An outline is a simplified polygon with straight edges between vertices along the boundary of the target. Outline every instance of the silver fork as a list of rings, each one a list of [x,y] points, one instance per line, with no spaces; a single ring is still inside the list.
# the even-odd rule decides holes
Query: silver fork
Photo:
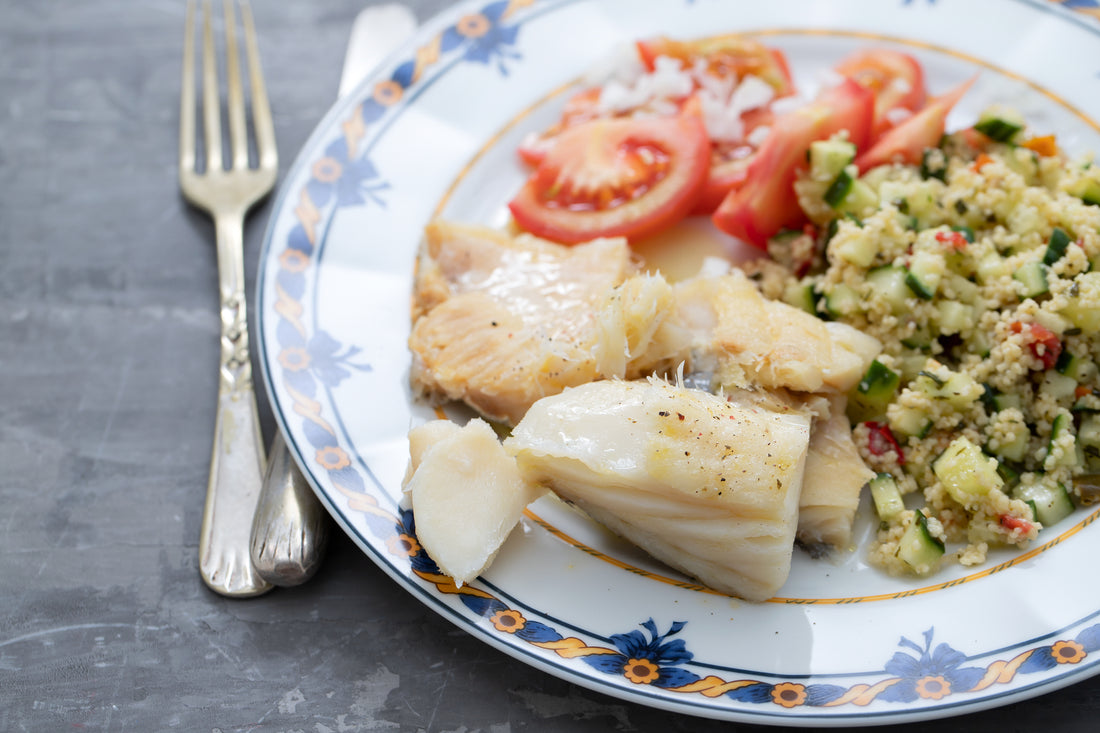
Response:
[[[272,189],[277,175],[277,153],[271,114],[261,73],[250,7],[242,3],[241,10],[249,71],[257,165],[250,168],[246,115],[235,29],[234,0],[224,1],[227,116],[231,155],[229,168],[223,168],[220,104],[210,0],[204,0],[202,28],[202,108],[206,167],[201,173],[196,171],[195,26],[195,2],[187,3],[180,117],[179,181],[184,198],[214,217],[221,303],[221,359],[218,404],[211,464],[199,546],[199,563],[202,579],[212,590],[227,596],[248,597],[269,591],[273,585],[257,574],[249,554],[251,526],[260,495],[264,456],[251,372],[244,285],[243,228],[246,212]]]

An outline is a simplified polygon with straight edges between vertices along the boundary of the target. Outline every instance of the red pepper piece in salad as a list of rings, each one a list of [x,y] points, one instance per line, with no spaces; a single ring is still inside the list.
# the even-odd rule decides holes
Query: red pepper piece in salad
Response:
[[[892,451],[896,453],[898,465],[905,465],[904,453],[888,425],[884,423],[875,421],[869,421],[864,423],[868,429],[868,449],[872,455],[880,456]]]
[[[935,239],[939,242],[955,250],[960,251],[966,249],[969,242],[965,235],[961,232],[957,231],[940,231],[935,234]]]
[[[1063,347],[1058,335],[1039,323],[1025,323],[1015,320],[1010,326],[1010,330],[1014,333],[1021,333],[1026,334],[1028,347],[1032,354],[1042,362],[1044,369],[1050,369],[1055,366],[1061,354]]]
[[[1018,530],[1022,534],[1029,534],[1036,525],[1029,520],[1006,513],[999,516],[999,524],[1010,532]]]

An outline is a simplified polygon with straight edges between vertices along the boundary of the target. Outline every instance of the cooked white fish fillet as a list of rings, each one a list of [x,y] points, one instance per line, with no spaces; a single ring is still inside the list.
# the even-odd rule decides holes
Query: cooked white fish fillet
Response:
[[[435,399],[462,400],[489,418],[515,424],[537,398],[599,378],[596,360],[597,315],[609,293],[637,268],[624,239],[602,239],[570,247],[523,235],[514,238],[487,227],[436,222],[427,227],[414,288],[414,322],[409,344],[412,352],[411,383],[418,392]]]
[[[847,400],[845,394],[830,395],[823,415],[813,422],[799,508],[798,539],[807,544],[823,544],[842,549],[847,548],[851,541],[852,529],[863,486],[876,474],[864,463],[852,438],[850,422],[845,411]]]
[[[789,573],[810,425],[809,418],[801,411],[775,412],[759,406],[736,406],[720,396],[654,381],[629,382],[609,380],[576,387],[536,402],[505,443],[526,478],[541,483],[658,559],[712,588],[751,600],[763,600],[775,595]]]
[[[676,285],[677,320],[694,334],[693,356],[696,368],[713,369],[727,386],[760,386],[810,392],[832,389],[846,392],[856,385],[873,358],[882,350],[878,340],[844,324],[823,321],[786,303],[766,299],[740,270],[734,269],[724,276],[706,275],[684,281]]]
[[[413,510],[418,541],[443,572],[462,585],[477,577],[491,562],[511,531],[519,521],[526,506],[541,496],[544,490],[521,476],[513,457],[506,453],[492,428],[485,421],[475,418],[461,428],[448,421],[431,421],[410,431],[410,471],[404,487]]]

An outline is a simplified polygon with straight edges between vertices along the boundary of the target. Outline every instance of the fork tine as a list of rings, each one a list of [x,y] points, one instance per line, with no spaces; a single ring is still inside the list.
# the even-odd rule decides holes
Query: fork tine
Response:
[[[244,103],[237,43],[236,23],[234,9],[234,0],[223,0],[225,19],[227,97],[228,119],[231,145],[232,167],[236,169],[243,169],[248,167],[248,153]]]
[[[205,142],[207,162],[207,173],[222,169],[222,152],[219,95],[215,48],[211,19],[212,9],[210,0],[204,1],[203,25],[203,107]]]
[[[241,0],[241,9],[245,43],[249,66],[253,124],[255,132],[260,168],[272,171],[277,167],[277,151],[272,116],[263,78],[251,9],[247,0]]]
[[[181,89],[180,122],[179,166],[181,179],[194,171],[195,161],[195,97],[194,48],[194,1],[189,0],[186,12]]]

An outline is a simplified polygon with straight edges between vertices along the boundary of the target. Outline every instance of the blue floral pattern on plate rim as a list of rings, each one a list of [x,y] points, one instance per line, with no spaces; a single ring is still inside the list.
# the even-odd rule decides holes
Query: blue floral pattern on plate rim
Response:
[[[861,716],[871,706],[880,717],[914,702],[945,709],[998,696],[997,687],[1013,695],[1090,675],[1100,660],[1100,611],[1046,636],[1015,647],[971,656],[936,638],[934,627],[915,630],[921,642],[902,636],[881,669],[854,674],[822,675],[716,675],[734,670],[699,664],[679,634],[687,622],[640,619],[637,627],[604,637],[589,634],[524,606],[488,583],[459,587],[442,574],[416,541],[414,517],[407,509],[382,506],[369,485],[377,483],[366,463],[340,444],[338,431],[317,396],[355,374],[372,370],[357,347],[342,344],[312,322],[305,296],[311,271],[319,262],[327,228],[338,209],[355,206],[384,206],[389,184],[372,162],[363,143],[371,125],[389,126],[420,83],[447,64],[482,64],[506,76],[513,64],[523,62],[517,40],[526,18],[579,0],[500,0],[483,5],[470,2],[386,77],[376,80],[339,125],[319,126],[317,135],[328,129],[323,146],[311,141],[305,150],[322,152],[295,164],[309,167],[309,180],[300,191],[281,192],[276,211],[291,210],[296,223],[282,242],[274,242],[269,227],[264,258],[278,261],[270,281],[262,267],[259,290],[275,293],[270,314],[260,307],[261,332],[268,343],[261,360],[277,414],[284,423],[296,416],[301,422],[294,434],[308,442],[312,454],[295,444],[298,457],[316,481],[322,479],[344,498],[391,557],[372,556],[395,577],[415,576],[422,582],[412,589],[430,605],[460,625],[509,652],[613,695],[629,690],[628,698],[701,715],[717,709],[751,720],[783,713],[811,720],[830,710],[829,719]],[[1047,1],[1100,19],[1100,0]],[[283,406],[271,384],[277,375],[289,402]],[[1016,0],[1042,9],[1043,0]],[[921,4],[915,0],[898,0],[901,7]],[[297,195],[297,204],[291,208],[285,197]],[[596,675],[577,670],[577,661]],[[457,599],[458,605],[440,602],[445,598]],[[554,657],[574,666],[554,664]],[[690,700],[679,707],[677,697]]]

